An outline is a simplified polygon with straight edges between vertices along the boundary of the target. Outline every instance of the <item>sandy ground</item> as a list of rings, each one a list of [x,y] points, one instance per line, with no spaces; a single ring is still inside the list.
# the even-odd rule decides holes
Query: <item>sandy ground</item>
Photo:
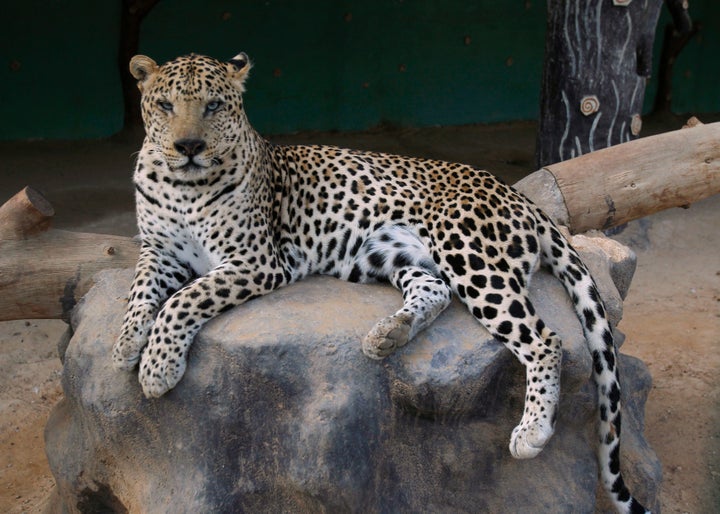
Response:
[[[622,350],[647,362],[655,382],[646,409],[646,436],[663,463],[662,505],[664,513],[689,513],[720,512],[720,387],[715,379],[720,370],[720,195],[693,205],[689,210],[673,209],[630,224],[617,238],[632,247],[638,254],[638,266],[620,327],[629,336]],[[51,408],[63,396],[59,383],[61,368],[55,347],[65,329],[65,323],[55,320],[23,320],[0,322],[0,513],[41,512],[53,482],[43,451],[43,428]],[[134,153],[139,147],[139,138],[130,136],[103,141],[69,142],[0,143],[4,158],[0,168],[0,201],[4,201],[27,184],[42,191],[56,208],[55,227],[82,231],[133,235],[135,230],[130,172]],[[351,134],[319,133],[276,137],[274,141],[290,143],[323,143],[465,162],[489,169],[512,183],[533,170],[534,123],[515,123],[502,125],[413,129],[385,128],[370,132]],[[658,125],[646,124],[646,133],[681,127],[678,119]]]
[[[646,406],[646,437],[663,463],[662,507],[664,513],[720,513],[720,386],[717,379],[720,367],[720,196],[716,195],[685,210],[675,209],[663,212],[636,223],[617,238],[630,245],[638,253],[638,268],[625,304],[620,328],[628,335],[622,350],[645,361],[653,377],[653,388]]]

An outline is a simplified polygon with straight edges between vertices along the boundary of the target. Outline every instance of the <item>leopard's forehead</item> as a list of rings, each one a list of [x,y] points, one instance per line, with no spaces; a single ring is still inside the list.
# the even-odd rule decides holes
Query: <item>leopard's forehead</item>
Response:
[[[226,64],[213,58],[201,55],[191,54],[174,59],[164,64],[159,68],[154,89],[170,90],[180,95],[195,95],[225,87],[231,90],[232,86],[227,77],[227,71]]]

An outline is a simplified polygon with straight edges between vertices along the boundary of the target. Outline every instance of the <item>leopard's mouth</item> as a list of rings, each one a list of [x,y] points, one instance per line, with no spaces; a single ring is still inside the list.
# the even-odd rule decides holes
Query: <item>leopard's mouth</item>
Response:
[[[197,172],[205,170],[209,165],[201,159],[196,159],[196,156],[190,156],[183,161],[185,162],[177,163],[177,165],[171,167],[174,171],[185,172]]]
[[[223,161],[219,157],[214,157],[210,159],[209,163],[204,162],[196,160],[195,157],[188,157],[186,162],[173,168],[177,171],[190,172],[197,172],[205,170],[211,167],[221,165]]]
[[[195,161],[191,158],[185,163],[175,169],[178,170],[188,172],[199,171],[204,169],[205,167]]]

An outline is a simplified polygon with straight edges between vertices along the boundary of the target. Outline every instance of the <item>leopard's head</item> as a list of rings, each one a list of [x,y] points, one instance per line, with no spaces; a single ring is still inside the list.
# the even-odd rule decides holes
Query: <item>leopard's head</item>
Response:
[[[181,57],[160,66],[152,59],[143,55],[136,55],[130,62],[130,71],[137,80],[142,97],[141,103],[147,143],[151,144],[164,158],[166,164],[171,171],[195,174],[211,169],[222,164],[232,152],[249,127],[243,108],[242,95],[251,64],[246,53],[240,53],[228,62],[222,62],[209,57],[193,54]]]

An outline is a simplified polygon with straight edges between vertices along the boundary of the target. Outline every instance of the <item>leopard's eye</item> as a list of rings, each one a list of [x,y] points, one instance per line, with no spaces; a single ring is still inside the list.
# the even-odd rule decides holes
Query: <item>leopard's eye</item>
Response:
[[[173,110],[173,104],[170,102],[162,100],[158,100],[157,105],[163,110],[167,112],[172,112]]]
[[[215,112],[220,109],[220,108],[223,104],[223,102],[219,100],[214,100],[216,101],[211,101],[206,104],[205,113],[208,114]]]

